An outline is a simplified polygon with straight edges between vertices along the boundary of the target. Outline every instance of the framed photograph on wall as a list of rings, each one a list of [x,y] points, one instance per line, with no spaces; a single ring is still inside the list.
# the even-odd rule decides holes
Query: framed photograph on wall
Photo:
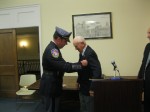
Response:
[[[112,35],[112,27],[111,12],[106,12],[104,13],[100,13],[84,14],[76,15],[72,15],[73,32],[73,37],[78,36],[82,36],[86,39],[106,39],[114,37]]]

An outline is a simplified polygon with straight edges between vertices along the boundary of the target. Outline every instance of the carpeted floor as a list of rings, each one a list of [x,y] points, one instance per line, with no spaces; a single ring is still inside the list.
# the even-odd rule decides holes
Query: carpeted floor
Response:
[[[44,112],[41,110],[43,110],[42,106],[40,102],[40,101],[29,102],[23,103],[16,103],[16,99],[8,98],[10,99],[6,98],[0,98],[0,112]]]
[[[16,104],[16,99],[8,98],[0,98],[0,112],[45,112],[43,106],[42,102],[39,100],[37,100],[33,102],[33,101],[29,103],[30,102],[26,103]],[[79,109],[79,102],[63,102],[63,103],[62,107],[61,112],[80,112]],[[142,112],[144,112],[143,110],[142,108]]]
[[[34,101],[31,102],[18,104],[17,102],[16,104],[16,99],[8,98],[0,98],[0,112],[44,112],[43,105],[40,100],[36,101],[32,102]],[[71,107],[71,105],[70,103],[69,106],[67,103],[67,106],[63,106],[62,110],[60,111],[63,112],[79,112],[79,108],[76,108],[78,105],[75,107],[76,106],[73,104],[72,105],[74,105],[74,106]]]

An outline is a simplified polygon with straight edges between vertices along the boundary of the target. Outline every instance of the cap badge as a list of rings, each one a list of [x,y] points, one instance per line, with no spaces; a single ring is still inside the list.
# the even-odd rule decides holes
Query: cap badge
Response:
[[[54,48],[54,49],[51,50],[51,53],[54,58],[58,58],[59,56],[59,51],[58,50]]]

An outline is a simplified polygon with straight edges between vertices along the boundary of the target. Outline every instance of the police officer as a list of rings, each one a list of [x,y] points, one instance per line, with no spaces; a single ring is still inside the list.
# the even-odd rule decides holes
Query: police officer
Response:
[[[46,112],[58,112],[59,110],[60,97],[62,92],[62,85],[64,72],[76,72],[82,69],[82,67],[86,66],[87,65],[87,61],[85,60],[80,61],[82,62],[72,63],[66,62],[63,58],[61,53],[60,50],[62,48],[66,45],[67,45],[67,42],[70,42],[69,38],[72,32],[68,32],[61,28],[57,27],[56,28],[55,32],[53,36],[53,41],[50,42],[46,48],[43,54],[42,61],[43,69],[43,73],[40,84],[40,93],[43,97],[44,95],[44,105],[45,103]]]

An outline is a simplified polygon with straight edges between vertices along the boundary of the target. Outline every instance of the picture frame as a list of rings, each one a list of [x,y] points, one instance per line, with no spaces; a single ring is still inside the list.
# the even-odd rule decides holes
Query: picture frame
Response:
[[[111,12],[106,12],[102,13],[96,13],[86,14],[72,15],[72,22],[73,26],[72,24],[73,30],[73,39],[76,36],[81,36],[85,38],[86,39],[106,39],[113,38],[112,31],[112,21]]]

